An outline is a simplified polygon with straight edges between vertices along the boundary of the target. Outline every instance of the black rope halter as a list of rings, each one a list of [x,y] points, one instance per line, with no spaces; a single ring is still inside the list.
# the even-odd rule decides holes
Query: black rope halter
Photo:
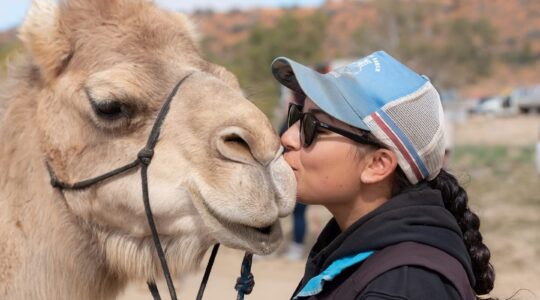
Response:
[[[66,183],[58,179],[49,163],[46,161],[46,166],[49,173],[52,187],[64,190],[81,190],[107,179],[139,166],[141,167],[142,192],[145,211],[147,219],[151,232],[156,251],[158,255],[170,295],[172,300],[177,300],[176,293],[165,256],[158,234],[155,224],[149,200],[148,183],[148,168],[152,160],[154,153],[154,149],[158,141],[162,124],[169,111],[170,104],[183,82],[194,73],[190,73],[177,83],[169,94],[158,115],[153,126],[145,147],[137,153],[137,157],[133,162],[96,177],[90,179],[77,182],[73,184]],[[236,287],[238,291],[238,299],[242,300],[244,295],[250,293],[254,285],[253,276],[250,271],[252,254],[246,253],[242,265],[242,271]],[[197,295],[197,300],[201,300],[219,247],[219,243],[214,246]],[[155,300],[161,300],[159,292],[154,280],[152,279],[147,282],[150,292]]]

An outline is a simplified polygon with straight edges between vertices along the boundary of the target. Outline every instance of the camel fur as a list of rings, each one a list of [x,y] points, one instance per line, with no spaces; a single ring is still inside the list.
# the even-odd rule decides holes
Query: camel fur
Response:
[[[10,67],[8,79],[2,83],[0,97],[0,280],[0,299],[115,299],[129,281],[159,279],[162,275],[145,216],[138,168],[80,191],[62,190],[51,187],[46,161],[62,181],[72,183],[100,175],[132,161],[145,143],[158,111],[174,85],[189,74],[174,99],[162,129],[148,173],[151,205],[170,268],[175,277],[198,268],[205,252],[216,242],[260,254],[270,253],[278,247],[282,237],[279,219],[292,211],[295,195],[295,180],[292,171],[282,158],[280,142],[268,119],[242,93],[235,76],[223,68],[206,61],[199,51],[195,30],[186,16],[161,10],[147,0],[71,0],[57,1],[35,0],[19,32],[26,50]]]

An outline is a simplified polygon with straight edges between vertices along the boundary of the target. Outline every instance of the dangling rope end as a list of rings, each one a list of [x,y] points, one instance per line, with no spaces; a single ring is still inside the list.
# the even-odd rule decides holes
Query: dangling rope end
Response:
[[[241,276],[237,280],[237,284],[236,282],[235,288],[238,292],[237,300],[244,300],[244,294],[250,294],[252,291],[255,283],[254,281],[254,277],[251,271],[252,260],[253,254],[246,252],[246,253],[242,262],[241,269]]]
[[[147,284],[152,295],[154,299],[155,300],[161,300],[161,299],[158,288],[157,287],[154,280],[150,281],[147,281]]]

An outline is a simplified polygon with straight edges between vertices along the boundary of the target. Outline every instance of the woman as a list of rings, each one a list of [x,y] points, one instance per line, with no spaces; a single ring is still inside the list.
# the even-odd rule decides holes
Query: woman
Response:
[[[286,149],[285,158],[295,172],[298,185],[297,192],[298,202],[323,205],[332,213],[333,217],[321,233],[308,258],[304,276],[293,295],[294,299],[489,299],[489,292],[493,289],[494,271],[489,262],[490,254],[479,231],[479,219],[468,207],[466,193],[454,177],[442,169],[444,154],[444,121],[439,95],[426,77],[417,74],[384,52],[380,51],[323,75],[287,58],[277,58],[272,64],[273,74],[280,83],[306,96],[304,106],[291,105],[289,112],[289,128],[282,136],[282,143]]]

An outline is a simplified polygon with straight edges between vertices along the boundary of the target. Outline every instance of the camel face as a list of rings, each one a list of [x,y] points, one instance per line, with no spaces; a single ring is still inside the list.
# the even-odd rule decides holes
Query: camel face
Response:
[[[100,175],[134,160],[145,144],[157,114],[170,91],[178,81],[189,75],[176,94],[162,128],[148,175],[151,204],[158,231],[167,240],[188,235],[198,236],[202,245],[209,245],[215,242],[261,254],[275,250],[282,237],[278,219],[292,212],[294,201],[294,175],[281,156],[279,139],[264,114],[242,95],[234,76],[222,68],[205,61],[200,56],[187,20],[183,17],[159,10],[145,1],[72,1],[53,7],[36,1],[22,30],[22,36],[44,77],[37,104],[40,142],[44,157],[62,181],[73,183]],[[150,235],[142,200],[140,174],[135,170],[102,182],[82,191],[61,191],[69,209],[82,220],[106,235],[125,236],[131,239],[147,239]]]

